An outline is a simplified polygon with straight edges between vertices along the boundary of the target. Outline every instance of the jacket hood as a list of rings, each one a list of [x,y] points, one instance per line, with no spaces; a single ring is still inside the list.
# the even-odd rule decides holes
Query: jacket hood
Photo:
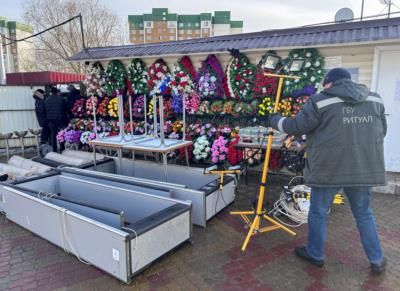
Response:
[[[353,103],[359,103],[365,101],[368,96],[370,92],[366,86],[362,84],[357,84],[350,80],[346,79],[342,79],[334,82],[331,88],[323,90],[322,93],[341,98],[346,102]]]

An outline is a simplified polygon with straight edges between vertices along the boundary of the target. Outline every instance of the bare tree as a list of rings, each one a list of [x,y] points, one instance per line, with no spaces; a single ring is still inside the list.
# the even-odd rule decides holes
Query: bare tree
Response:
[[[100,4],[98,0],[27,0],[24,4],[24,20],[33,27],[34,31],[38,32],[63,22],[81,13],[83,20],[83,25],[86,47],[92,47],[104,46],[125,43],[125,38],[124,31],[126,31],[117,15],[112,14],[105,6]],[[67,62],[66,59],[72,55],[83,49],[79,19],[76,19],[68,23],[44,33],[34,39],[37,68],[40,70],[70,71],[82,74],[83,70],[81,64]]]

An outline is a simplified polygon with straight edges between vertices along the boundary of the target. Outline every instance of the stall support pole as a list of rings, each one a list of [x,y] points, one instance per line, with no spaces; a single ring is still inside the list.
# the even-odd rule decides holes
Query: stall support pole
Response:
[[[267,178],[269,162],[273,139],[273,129],[270,129],[269,133],[267,146],[265,158],[263,168],[261,184],[259,190],[259,194],[258,199],[257,208],[249,211],[240,211],[230,212],[231,215],[240,215],[241,217],[250,228],[242,247],[242,251],[245,251],[248,244],[252,236],[258,233],[268,232],[274,230],[281,229],[285,231],[294,236],[296,233],[291,230],[277,221],[267,215],[267,211],[263,207]],[[277,113],[280,100],[283,83],[283,80],[286,78],[297,79],[298,77],[282,75],[272,74],[265,74],[266,76],[279,78],[279,81],[277,93],[275,101],[274,112]],[[273,225],[266,227],[260,227],[261,219],[264,219]],[[252,223],[248,215],[254,216]]]

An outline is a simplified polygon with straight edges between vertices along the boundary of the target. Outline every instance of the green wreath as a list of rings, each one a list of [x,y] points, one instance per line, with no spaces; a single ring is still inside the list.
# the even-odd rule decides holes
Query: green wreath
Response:
[[[284,88],[283,92],[285,96],[289,96],[295,91],[301,90],[307,86],[314,86],[316,89],[324,76],[324,57],[322,57],[317,49],[313,48],[307,49],[295,49],[290,52],[288,58],[284,60],[283,74],[287,75],[291,75],[300,77],[300,79],[286,79],[284,82]],[[302,62],[303,60],[303,65],[295,72],[290,72],[290,67],[293,62]]]
[[[140,59],[138,58],[134,58],[136,59],[133,59],[128,67],[128,78],[131,83],[131,87],[133,91],[134,94],[146,94],[147,92],[147,79],[148,75],[145,63]]]
[[[112,60],[108,65],[106,72],[105,80],[104,89],[108,95],[109,96],[113,95],[113,93],[119,94],[123,90],[124,90],[126,86],[125,82],[127,75],[127,73],[124,65],[118,60]]]
[[[229,51],[231,52],[232,57],[228,64],[226,69],[225,88],[225,94],[227,98],[230,98],[246,100],[252,100],[254,97],[254,93],[253,88],[255,67],[250,61],[247,56],[235,49]]]

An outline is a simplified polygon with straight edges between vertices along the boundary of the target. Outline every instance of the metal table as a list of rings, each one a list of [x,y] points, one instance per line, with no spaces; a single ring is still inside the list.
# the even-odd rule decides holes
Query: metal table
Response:
[[[180,140],[164,139],[164,143],[159,139],[150,138],[152,139],[148,139],[141,141],[139,141],[133,144],[133,143],[124,144],[122,149],[132,152],[133,159],[135,155],[134,151],[138,151],[145,152],[160,153],[163,158],[164,172],[164,176],[166,182],[168,177],[167,168],[167,154],[178,149],[185,148],[186,154],[186,159],[187,165],[189,165],[187,148],[193,144],[192,141],[184,141]]]

